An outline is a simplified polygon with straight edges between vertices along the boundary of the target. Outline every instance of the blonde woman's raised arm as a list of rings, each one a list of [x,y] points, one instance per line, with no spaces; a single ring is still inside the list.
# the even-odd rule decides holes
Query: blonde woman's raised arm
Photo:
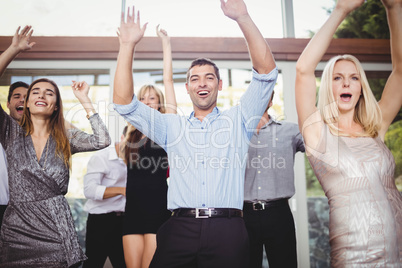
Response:
[[[159,24],[156,28],[157,34],[160,38],[162,42],[163,52],[163,81],[165,89],[166,107],[166,113],[172,113],[177,114],[177,103],[174,88],[173,76],[172,59],[172,51],[171,47],[170,38],[167,33],[164,29],[159,29]]]
[[[392,58],[392,71],[384,89],[381,99],[379,103],[382,113],[383,119],[379,135],[384,140],[385,134],[401,107],[402,103],[402,87],[401,89],[402,81],[402,0],[382,0],[386,10],[389,28],[390,30],[391,54]]]
[[[333,38],[335,31],[347,15],[362,4],[365,0],[339,0],[337,3],[335,8],[325,23],[310,41],[302,53],[297,62],[296,69],[296,78],[295,91],[297,112],[298,112],[299,127],[305,139],[312,135],[312,139],[316,140],[320,133],[317,124],[308,128],[308,130],[304,124],[308,118],[309,124],[312,117],[318,117],[318,114],[316,106],[316,89],[315,70],[318,64],[327,50]]]

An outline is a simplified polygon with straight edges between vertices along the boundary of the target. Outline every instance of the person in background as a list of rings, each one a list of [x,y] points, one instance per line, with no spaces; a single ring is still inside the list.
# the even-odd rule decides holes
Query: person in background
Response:
[[[244,219],[249,236],[250,244],[250,268],[262,267],[262,259],[264,246],[270,268],[282,267],[297,268],[297,258],[295,224],[288,200],[295,194],[294,177],[294,160],[296,152],[305,152],[303,140],[296,123],[275,120],[268,112],[273,103],[274,91],[265,113],[258,124],[250,143],[248,161],[245,174],[244,204],[243,208],[244,214]]]
[[[130,124],[123,149],[124,149],[124,159],[128,166],[127,185],[127,192],[126,213],[124,222],[123,239],[123,243],[125,254],[126,264],[128,268],[148,268],[156,248],[156,234],[159,228],[170,216],[171,212],[167,210],[167,176],[168,164],[166,152],[141,132]],[[160,89],[152,85],[144,85],[140,90],[138,94],[139,101],[146,105],[162,113],[176,113],[176,101],[173,80],[172,60],[170,38],[165,30],[160,29],[158,25],[156,31],[162,42],[163,52],[163,81],[165,89],[165,97]]]
[[[248,47],[253,67],[253,78],[246,93],[242,96],[240,104],[226,111],[220,111],[217,106],[217,96],[222,87],[219,70],[214,62],[204,58],[193,61],[187,73],[186,89],[192,101],[194,110],[189,116],[181,116],[173,114],[163,114],[141,102],[134,93],[132,69],[135,48],[144,35],[146,26],[141,26],[139,13],[127,15],[127,20],[122,19],[119,34],[120,46],[114,83],[113,96],[116,111],[136,128],[168,152],[169,168],[168,209],[173,211],[172,215],[159,229],[157,235],[157,249],[149,267],[220,267],[243,268],[249,265],[249,257],[248,236],[242,216],[244,189],[244,165],[235,161],[247,154],[249,141],[258,122],[249,122],[254,117],[261,118],[268,104],[278,73],[270,48],[251,18],[243,0],[221,0],[221,7],[225,15],[236,22],[244,34]],[[209,19],[202,13],[200,19],[194,18],[194,22]]]
[[[122,158],[120,147],[121,143],[124,139],[127,131],[127,126],[125,126],[119,142],[115,143],[114,145],[95,153],[90,159],[88,163],[86,175],[84,177],[84,195],[88,200],[83,208],[88,214],[85,245],[86,249],[85,253],[88,258],[83,264],[83,268],[94,268],[103,267],[108,256],[113,267],[119,268],[126,267],[124,257],[122,238],[122,233],[124,213],[126,198],[127,167]]]
[[[402,0],[382,0],[387,16],[390,35],[392,70],[381,96],[381,100],[377,102],[371,90],[365,73],[359,60],[351,55],[338,55],[329,60],[324,69],[322,76],[317,107],[316,106],[316,83],[315,70],[328,48],[336,30],[348,14],[363,4],[365,0],[338,0],[334,9],[328,19],[307,45],[297,62],[295,91],[299,125],[304,140],[309,161],[328,199],[330,212],[329,235],[331,250],[331,267],[401,267],[402,261],[402,197],[396,186],[394,177],[395,161],[390,151],[384,143],[385,134],[402,106]]]
[[[24,103],[29,85],[22,81],[18,81],[10,85],[8,94],[7,103],[7,107],[9,110],[9,114],[14,120],[19,121],[22,116]],[[6,208],[9,201],[9,191],[7,169],[7,165],[5,151],[0,143],[0,231],[4,213]]]
[[[4,215],[0,236],[0,268],[15,267],[78,267],[86,258],[79,244],[78,239],[69,205],[65,197],[68,187],[71,154],[102,149],[110,145],[110,137],[106,127],[99,116],[95,111],[88,96],[89,88],[88,84],[84,82],[72,82],[73,93],[84,108],[92,128],[93,134],[89,134],[75,128],[66,128],[63,113],[63,106],[59,88],[55,82],[46,78],[41,78],[32,82],[28,89],[24,105],[23,114],[19,123],[13,119],[0,107],[0,142],[6,153],[7,158],[10,200]],[[18,28],[12,40],[10,47],[0,55],[0,74],[20,52],[33,48],[34,43],[29,40],[32,34],[30,25],[22,29]]]

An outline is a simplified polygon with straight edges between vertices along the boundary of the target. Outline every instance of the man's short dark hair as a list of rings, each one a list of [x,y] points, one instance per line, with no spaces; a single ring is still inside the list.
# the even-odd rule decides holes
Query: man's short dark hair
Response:
[[[220,80],[220,76],[219,69],[213,61],[207,58],[198,58],[194,60],[193,60],[190,66],[187,71],[187,82],[189,81],[190,71],[194,66],[201,66],[208,65],[213,66],[215,73],[215,74],[217,77],[218,81]]]
[[[122,135],[125,136],[126,136],[128,128],[128,126],[126,125],[123,130]]]
[[[8,102],[10,102],[11,98],[12,95],[14,90],[19,87],[23,87],[27,89],[29,88],[29,85],[27,83],[20,81],[18,81],[10,85],[8,95]]]
[[[273,89],[272,94],[270,100],[271,101],[273,101],[274,96],[275,92]]]

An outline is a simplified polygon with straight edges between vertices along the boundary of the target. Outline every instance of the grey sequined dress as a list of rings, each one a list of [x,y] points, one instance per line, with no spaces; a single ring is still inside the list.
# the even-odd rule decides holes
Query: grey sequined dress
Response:
[[[70,208],[64,196],[67,192],[69,180],[69,170],[61,158],[55,155],[55,148],[56,144],[53,138],[49,136],[47,157],[45,148],[38,163],[31,136],[26,136],[19,124],[6,114],[0,106],[0,141],[5,149],[7,155],[10,197],[10,201],[4,216],[0,237],[0,267],[69,267],[85,260],[86,258],[79,244]],[[89,119],[94,134],[88,134],[77,129],[67,130],[72,154],[80,152],[97,150],[107,147],[110,143],[110,137],[106,128],[99,115],[95,114]]]

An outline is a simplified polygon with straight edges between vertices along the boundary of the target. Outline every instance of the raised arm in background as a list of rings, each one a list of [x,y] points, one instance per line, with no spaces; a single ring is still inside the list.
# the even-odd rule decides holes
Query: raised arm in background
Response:
[[[258,73],[263,74],[267,74],[275,68],[276,64],[269,46],[257,27],[251,18],[247,10],[245,3],[241,0],[221,0],[221,7],[225,15],[230,18],[236,21],[240,28],[243,33],[247,43],[249,52],[253,67]]]
[[[82,81],[83,82],[71,81],[73,82],[72,86],[73,92],[75,96],[80,102],[86,112],[89,116],[96,112],[90,99],[88,95],[90,87],[87,83],[88,82]]]
[[[140,15],[139,11],[135,20],[135,8],[132,6],[132,12],[128,9],[126,20],[124,12],[122,13],[120,26],[118,30],[118,36],[120,45],[114,82],[113,95],[113,102],[116,104],[120,104],[124,105],[130,103],[134,95],[134,87],[132,70],[135,47],[143,37],[147,24],[140,26]]]
[[[163,81],[165,90],[166,108],[165,113],[172,113],[177,114],[177,105],[175,93],[174,88],[173,76],[172,59],[172,52],[170,38],[167,33],[165,29],[159,29],[159,24],[156,28],[156,32],[158,36],[162,41],[163,53]]]
[[[18,27],[15,33],[11,44],[0,56],[0,76],[2,76],[4,72],[7,67],[11,62],[19,53],[23,51],[30,50],[35,44],[35,42],[30,42],[30,38],[33,32],[33,30],[31,26],[25,26],[20,32],[20,28],[22,27]]]
[[[307,119],[315,121],[319,121],[320,115],[317,111],[316,104],[316,85],[315,70],[329,46],[335,32],[338,27],[348,14],[362,4],[365,0],[339,0],[337,3],[335,8],[325,23],[310,41],[302,53],[297,62],[296,69],[296,82],[295,89],[299,128],[307,145],[314,148],[318,141],[321,129],[319,124],[309,124],[309,127],[305,127],[304,124]]]
[[[386,10],[390,34],[392,65],[392,71],[383,91],[379,104],[382,114],[383,121],[379,133],[380,137],[384,140],[385,134],[401,107],[402,103],[402,87],[401,89],[402,81],[402,0],[382,0]]]
[[[100,118],[99,114],[97,114],[88,95],[90,87],[85,81],[77,82],[79,81],[73,81],[72,85],[73,93],[80,102],[87,114],[89,121],[90,121],[93,134],[89,134],[78,129],[70,123],[65,127],[71,131],[71,133],[75,133],[70,140],[71,152],[74,153],[80,152],[91,151],[102,149],[110,145],[111,141],[110,135],[104,122]]]

